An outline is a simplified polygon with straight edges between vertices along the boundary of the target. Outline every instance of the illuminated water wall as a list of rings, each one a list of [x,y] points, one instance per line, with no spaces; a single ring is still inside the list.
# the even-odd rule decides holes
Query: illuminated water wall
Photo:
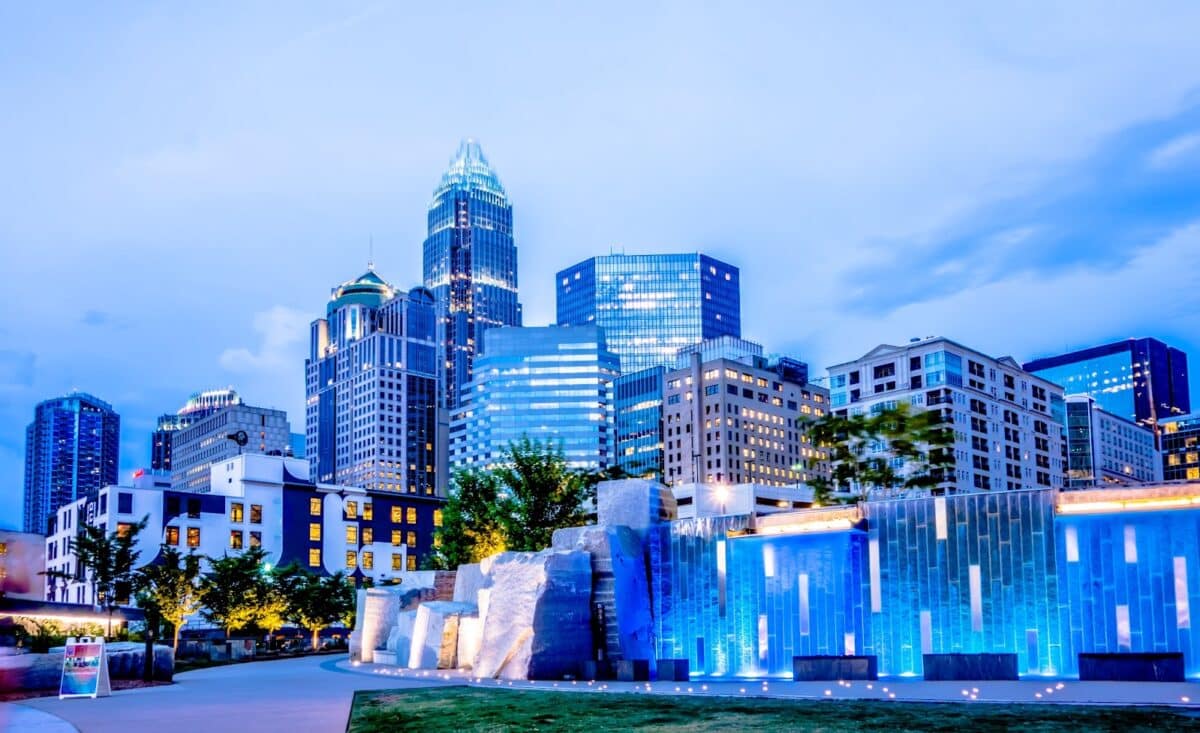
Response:
[[[1162,490],[1120,492],[1133,497],[1133,506],[1078,502],[1056,509],[1064,500],[1057,491],[1047,490],[875,502],[862,506],[864,520],[852,528],[766,535],[745,534],[749,517],[700,518],[659,525],[648,537],[658,652],[661,658],[689,658],[693,673],[716,676],[790,676],[792,655],[876,654],[880,675],[921,675],[923,653],[1015,652],[1022,675],[1073,676],[1079,652],[1183,651],[1189,676],[1200,675],[1200,651],[1190,632],[1190,609],[1200,602],[1196,574],[1200,556],[1200,510],[1184,499],[1166,507],[1142,501]],[[1169,496],[1182,495],[1189,487],[1164,487]]]

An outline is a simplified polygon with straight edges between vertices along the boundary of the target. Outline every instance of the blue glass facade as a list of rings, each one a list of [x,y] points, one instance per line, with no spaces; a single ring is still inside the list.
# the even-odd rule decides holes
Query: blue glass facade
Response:
[[[1161,489],[1070,492],[1039,490],[874,502],[861,505],[855,518],[821,523],[822,511],[796,514],[797,527],[791,534],[749,535],[750,517],[713,517],[673,522],[652,528],[648,546],[659,657],[689,659],[693,672],[709,676],[790,677],[792,655],[876,654],[881,676],[921,676],[924,653],[1014,653],[1022,675],[1065,677],[1077,676],[1079,652],[1183,652],[1188,676],[1200,676],[1200,641],[1192,635],[1190,611],[1200,600],[1200,509],[1193,508],[1187,486]]]
[[[316,482],[429,495],[445,487],[444,467],[438,452],[438,383],[435,303],[432,292],[420,287],[399,294],[372,270],[334,289],[325,317],[312,322],[309,357],[306,361],[306,425],[304,454],[310,465],[310,473]]]
[[[425,286],[434,293],[438,309],[439,360],[442,365],[442,405],[452,409],[458,405],[462,386],[471,378],[476,351],[483,343],[483,333],[494,326],[521,326],[521,309],[517,293],[517,252],[513,237],[512,208],[502,184],[476,141],[469,139],[463,141],[434,194],[428,213],[428,234],[423,246],[423,269]]]
[[[614,381],[616,448],[616,463],[627,475],[661,480],[663,461],[662,408],[665,367],[658,366],[629,374],[622,374]]]
[[[1186,353],[1155,339],[1143,338],[1123,341],[1032,361],[1024,365],[1025,370],[1063,386],[1066,394],[1085,394],[1094,398],[1104,411],[1138,422],[1152,424],[1191,412]]]
[[[603,328],[611,350],[620,357],[622,372],[627,374],[655,366],[673,367],[677,349],[722,336],[740,337],[740,274],[738,268],[705,255],[693,254],[613,255],[591,258],[558,273],[556,299],[558,325],[597,325]]]
[[[80,498],[93,497],[104,486],[117,483],[119,462],[120,418],[108,403],[83,393],[73,393],[66,396],[45,401],[36,405],[34,420],[27,428],[23,513],[23,531],[46,535],[48,519],[59,508]]]
[[[485,337],[485,348],[478,358],[474,379],[465,387],[462,404],[452,418],[450,445],[451,468],[486,467],[504,462],[509,444],[525,437],[561,448],[568,465],[577,469],[603,469],[612,464],[614,447],[612,382],[617,375],[618,359],[606,348],[603,332],[596,327],[503,328],[489,331]]]

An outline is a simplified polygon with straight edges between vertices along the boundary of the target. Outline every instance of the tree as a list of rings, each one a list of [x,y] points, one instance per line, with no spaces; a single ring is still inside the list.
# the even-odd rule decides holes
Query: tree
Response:
[[[583,525],[587,520],[585,505],[595,498],[595,482],[589,480],[587,474],[569,469],[560,449],[525,437],[509,446],[508,461],[493,472],[504,487],[497,506],[498,518],[508,549],[522,551],[537,551],[550,546],[553,533],[556,529]]]
[[[234,630],[255,626],[269,630],[282,625],[282,613],[286,604],[265,567],[266,552],[261,547],[253,547],[242,553],[209,559],[210,570],[202,576],[200,583],[203,605],[202,615],[209,621],[225,629],[227,636],[231,636]]]
[[[180,628],[186,617],[196,612],[201,604],[201,591],[198,583],[201,567],[201,557],[194,552],[184,555],[174,547],[165,544],[160,548],[159,561],[139,569],[136,580],[138,605],[151,614],[156,614],[172,626],[173,648],[177,653]]]
[[[80,525],[78,533],[71,541],[71,547],[77,561],[75,567],[67,571],[47,571],[47,576],[90,585],[95,605],[106,610],[108,615],[107,636],[112,636],[112,618],[115,610],[124,600],[127,604],[134,587],[135,574],[134,567],[141,553],[135,549],[138,534],[146,527],[149,517],[131,525],[121,524],[113,532],[106,532],[103,527],[84,523]]]
[[[275,580],[286,601],[286,616],[312,633],[312,647],[315,652],[318,647],[320,630],[336,622],[351,625],[356,603],[356,595],[351,580],[339,571],[330,576],[320,576],[294,564],[275,571]]]
[[[862,501],[879,492],[895,490],[929,490],[945,479],[945,471],[954,465],[952,449],[953,433],[936,410],[913,412],[903,403],[893,408],[880,410],[868,415],[845,415],[829,414],[802,427],[816,448],[827,452],[830,469],[830,478],[816,477],[809,480],[816,502],[827,503],[836,493],[857,495]]]
[[[448,499],[442,510],[442,523],[434,538],[435,550],[428,564],[434,569],[455,569],[461,564],[477,562],[506,548],[504,530],[499,517],[500,494],[501,488],[498,478],[492,473],[475,469],[459,470],[453,476]]]

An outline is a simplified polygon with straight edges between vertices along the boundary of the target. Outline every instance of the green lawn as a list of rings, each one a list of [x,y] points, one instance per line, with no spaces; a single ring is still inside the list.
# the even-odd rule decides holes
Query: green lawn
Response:
[[[1200,730],[1200,711],[1169,708],[1111,708],[1052,705],[930,704],[859,701],[794,701],[774,699],[675,697],[654,695],[506,690],[458,686],[404,690],[356,692],[348,729],[349,733],[396,731],[580,731],[620,730],[695,731],[787,730],[792,731],[899,733],[903,731],[952,731],[956,733],[983,733],[987,731],[1175,731]]]

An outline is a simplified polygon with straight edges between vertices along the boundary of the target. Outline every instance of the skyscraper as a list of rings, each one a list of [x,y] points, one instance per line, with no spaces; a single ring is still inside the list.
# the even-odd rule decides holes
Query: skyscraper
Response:
[[[1186,354],[1156,339],[1142,338],[1121,341],[1031,361],[1024,365],[1024,370],[1062,386],[1066,394],[1085,394],[1095,399],[1100,408],[1108,412],[1143,424],[1154,425],[1165,420],[1189,413],[1191,409]]]
[[[173,414],[164,414],[158,418],[157,427],[152,436],[152,445],[151,468],[156,471],[172,471],[173,440],[177,432],[225,407],[242,403],[240,396],[231,388],[204,391],[193,393],[182,408]]]
[[[475,139],[466,139],[462,143],[435,191],[428,212],[428,233],[423,250],[424,285],[434,294],[438,311],[439,368],[442,372],[441,404],[449,409],[458,406],[460,388],[471,378],[473,361],[485,331],[493,326],[521,326],[521,309],[517,293],[517,252],[513,237],[512,208],[502,184]]]
[[[611,351],[620,357],[622,373],[627,375],[652,366],[674,367],[676,354],[680,348],[723,336],[740,337],[740,281],[738,268],[702,254],[613,255],[590,258],[558,273],[556,299],[557,325],[596,325],[603,328]]]
[[[612,381],[617,376],[618,360],[606,347],[603,332],[595,327],[551,327],[505,328],[488,331],[473,379],[465,387],[460,408],[455,412],[451,430],[451,463],[454,468],[489,467],[505,462],[509,444],[527,437],[561,450],[569,467],[590,470],[603,469],[611,465],[614,445]]]
[[[239,403],[215,410],[205,417],[192,421],[173,437],[173,465],[171,486],[174,490],[204,493],[211,491],[211,464],[243,454],[283,455],[288,452],[290,440],[290,426],[286,412],[276,409],[253,406]],[[245,444],[237,442],[236,437],[244,432]]]
[[[306,361],[306,455],[313,480],[319,482],[433,496],[444,484],[444,435],[439,434],[437,396],[438,370],[434,295],[420,286],[405,293],[396,291],[371,269],[359,277],[333,289],[325,317],[312,321],[309,357]]]
[[[85,393],[75,392],[66,396],[47,400],[37,405],[33,422],[27,427],[24,496],[24,531],[46,534],[48,517],[60,507],[79,498],[95,495],[101,487],[116,483],[118,475],[120,431],[120,417],[109,404]]]

